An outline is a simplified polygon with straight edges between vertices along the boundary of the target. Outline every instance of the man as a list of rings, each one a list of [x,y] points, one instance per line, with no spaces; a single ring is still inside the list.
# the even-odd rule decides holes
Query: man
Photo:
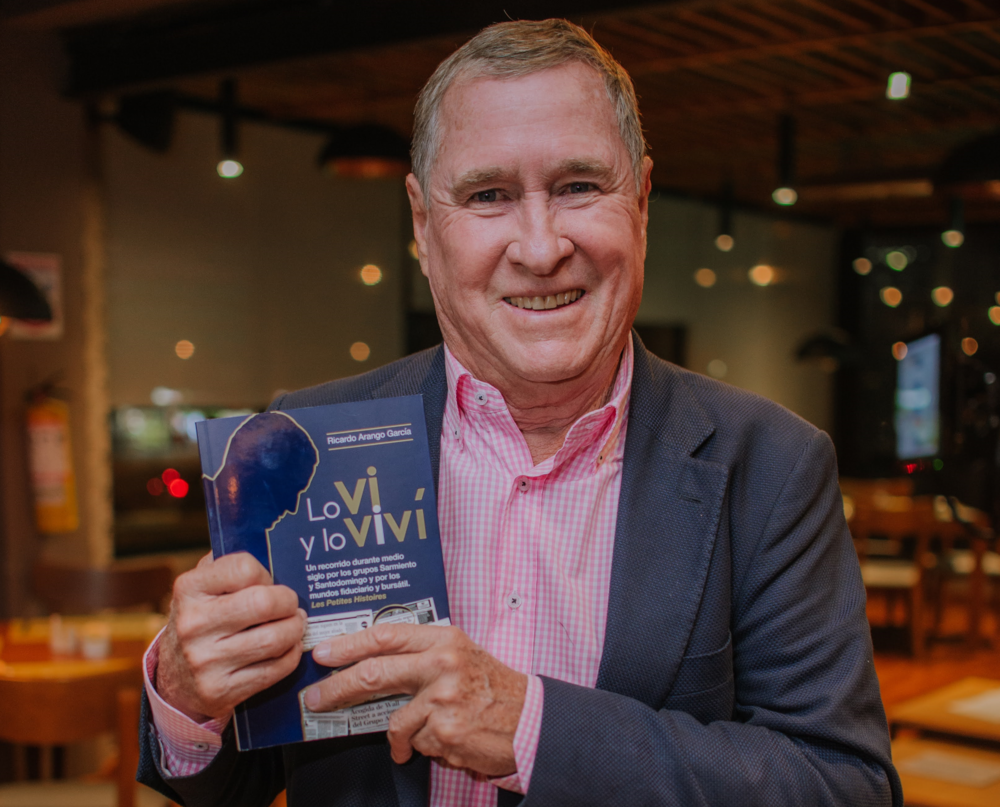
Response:
[[[383,626],[325,642],[312,652],[324,665],[355,665],[315,686],[306,700],[317,711],[376,694],[410,693],[415,699],[393,715],[387,737],[367,735],[238,754],[226,724],[234,704],[285,676],[299,661],[304,616],[292,591],[271,584],[267,571],[247,555],[204,561],[176,584],[171,621],[147,660],[153,721],[145,717],[140,778],[187,805],[265,805],[284,786],[293,805],[602,805],[608,804],[901,805],[872,660],[859,573],[841,510],[832,446],[825,435],[772,403],[676,368],[649,355],[630,331],[641,297],[651,170],[629,77],[583,30],[563,21],[503,23],[482,32],[441,65],[421,94],[415,115],[414,172],[407,181],[421,266],[430,283],[446,345],[361,376],[282,397],[277,409],[422,392],[425,399],[454,627]]]

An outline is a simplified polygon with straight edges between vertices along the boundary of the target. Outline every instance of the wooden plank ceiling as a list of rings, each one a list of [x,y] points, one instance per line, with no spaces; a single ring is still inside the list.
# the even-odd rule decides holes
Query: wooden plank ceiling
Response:
[[[930,194],[929,180],[953,147],[1000,129],[1000,0],[688,0],[578,17],[632,74],[639,93],[658,186],[701,198],[717,198],[729,182],[739,203],[766,208],[777,182],[778,117],[793,115],[796,123],[798,213],[849,223],[940,223],[947,219],[947,199]],[[165,85],[209,99],[215,96],[220,76],[237,77],[241,103],[279,119],[313,119],[334,123],[379,122],[408,135],[415,95],[437,63],[466,38],[458,33],[173,79]],[[969,204],[969,220],[1000,220],[1000,186],[996,195]],[[900,69],[913,75],[909,99],[886,99],[887,76]]]

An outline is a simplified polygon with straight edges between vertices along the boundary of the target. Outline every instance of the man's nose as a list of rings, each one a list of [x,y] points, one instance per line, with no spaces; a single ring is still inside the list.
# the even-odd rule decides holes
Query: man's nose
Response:
[[[573,242],[560,233],[554,212],[544,199],[525,199],[521,206],[518,230],[507,249],[507,257],[513,264],[522,266],[534,274],[541,276],[547,275],[556,270],[563,260],[571,255],[574,250]]]

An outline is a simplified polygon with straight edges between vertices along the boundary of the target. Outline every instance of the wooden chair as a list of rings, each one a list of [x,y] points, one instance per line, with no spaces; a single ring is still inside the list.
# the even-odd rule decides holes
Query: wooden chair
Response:
[[[174,570],[167,564],[138,568],[103,568],[61,565],[41,560],[33,569],[34,592],[51,612],[66,614],[85,614],[107,609],[120,609],[146,606],[163,611],[163,604],[173,588]]]
[[[137,785],[134,779],[139,757],[138,734],[140,708],[135,669],[129,669],[68,681],[45,679],[18,679],[0,678],[0,739],[19,744],[45,746],[64,745],[81,741],[112,731],[117,733],[119,752],[116,782],[57,781],[21,782],[0,786],[0,807],[154,807],[163,807],[169,803],[165,798],[147,788]]]
[[[911,652],[918,658],[924,655],[926,647],[926,622],[924,612],[926,593],[926,581],[932,525],[930,521],[914,510],[899,510],[885,511],[858,506],[849,524],[861,566],[862,578],[868,593],[879,592],[885,597],[888,622],[893,623],[896,598],[902,594],[906,607]],[[903,547],[908,542],[913,550],[893,557],[869,555],[869,544],[875,540],[886,541],[892,546]]]

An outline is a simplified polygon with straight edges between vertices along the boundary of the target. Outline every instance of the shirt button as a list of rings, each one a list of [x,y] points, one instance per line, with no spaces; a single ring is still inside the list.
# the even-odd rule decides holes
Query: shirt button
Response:
[[[506,598],[506,603],[508,607],[512,610],[517,610],[522,603],[522,596],[515,592],[510,595]]]
[[[194,750],[201,752],[209,750],[209,746],[208,743],[202,742],[195,742],[192,746]]]
[[[518,483],[518,488],[521,493],[524,493],[528,492],[530,488],[530,484],[529,480],[525,478],[521,478]]]
[[[475,399],[478,404],[483,405],[487,404],[488,398],[485,393],[480,392],[475,395]]]
[[[454,432],[454,437],[458,440],[460,436],[459,429],[455,428],[453,434]]]

